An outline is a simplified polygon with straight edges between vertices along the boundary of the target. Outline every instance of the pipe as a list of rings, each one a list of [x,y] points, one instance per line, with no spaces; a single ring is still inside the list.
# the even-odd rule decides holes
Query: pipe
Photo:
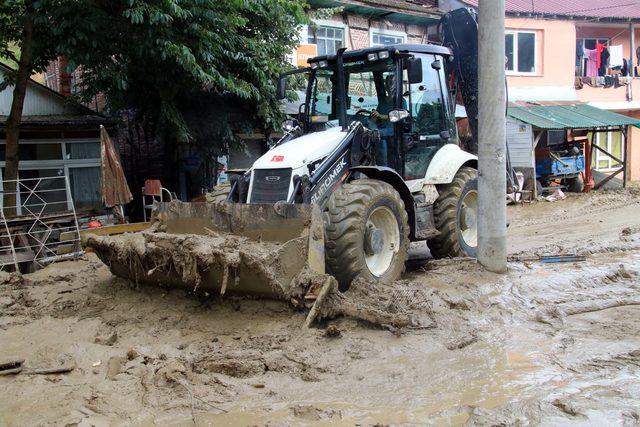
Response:
[[[505,39],[504,35],[505,13],[505,1],[501,0],[479,1],[479,38],[478,61],[479,92],[478,101],[479,109],[478,131],[479,136],[478,159],[478,244],[477,259],[489,271],[503,273],[507,268],[506,237],[506,150],[504,106],[506,102],[505,77]]]

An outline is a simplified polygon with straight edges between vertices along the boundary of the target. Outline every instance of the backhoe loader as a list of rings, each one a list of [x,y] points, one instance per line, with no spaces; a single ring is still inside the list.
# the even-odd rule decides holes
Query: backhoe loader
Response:
[[[473,12],[463,9],[446,14],[441,23],[442,45],[397,44],[356,50],[339,49],[336,54],[310,58],[307,67],[282,74],[276,89],[279,98],[285,99],[291,75],[306,75],[305,97],[296,116],[283,123],[284,136],[247,170],[230,171],[230,185],[216,188],[205,203],[160,203],[154,208],[152,228],[144,232],[118,236],[89,236],[88,243],[115,274],[144,283],[172,285],[215,292],[246,292],[276,298],[289,298],[296,283],[314,275],[331,274],[344,292],[354,279],[388,283],[398,279],[405,269],[410,241],[426,241],[434,258],[475,256],[477,241],[477,157],[459,148],[454,114],[456,90],[460,90],[474,130],[477,111],[477,49],[477,24]]]

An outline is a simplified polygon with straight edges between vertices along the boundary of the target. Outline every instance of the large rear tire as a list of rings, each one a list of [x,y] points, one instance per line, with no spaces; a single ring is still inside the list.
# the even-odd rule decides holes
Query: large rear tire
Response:
[[[476,257],[477,251],[477,171],[469,167],[461,167],[450,184],[438,185],[439,196],[434,205],[434,220],[436,228],[440,234],[427,242],[432,255],[435,259],[451,257]]]
[[[403,202],[398,192],[389,184],[383,181],[368,179],[360,179],[343,185],[331,195],[324,213],[326,236],[326,261],[327,269],[337,280],[342,291],[347,290],[353,280],[360,277],[373,282],[389,283],[399,278],[403,272],[408,255],[409,239],[408,216]]]

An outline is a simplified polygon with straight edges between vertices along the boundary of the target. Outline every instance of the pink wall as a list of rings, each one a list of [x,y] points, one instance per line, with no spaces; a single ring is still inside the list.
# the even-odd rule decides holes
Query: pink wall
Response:
[[[507,76],[509,86],[573,86],[575,70],[575,53],[576,31],[574,23],[570,21],[546,20],[519,18],[512,18],[506,17],[505,24],[505,30],[531,30],[536,31],[537,57],[537,76]]]
[[[628,27],[581,26],[572,21],[545,20],[507,17],[505,23],[505,30],[532,30],[536,32],[537,54],[537,74],[533,76],[507,76],[509,87],[562,86],[574,86],[575,80],[575,70],[576,38],[610,38],[612,45],[622,44],[625,58],[630,56]],[[626,102],[627,87],[612,88],[592,87],[585,84],[582,89],[576,91],[578,98],[581,102]],[[629,166],[628,179],[636,181],[640,180],[640,129],[633,127],[630,135],[628,149],[628,161]],[[634,100],[640,100],[640,79],[634,79],[632,83],[633,87]],[[640,111],[620,111],[621,114],[640,118]],[[640,28],[636,28],[636,46],[640,46]]]
[[[577,38],[609,38],[611,45],[623,44],[623,54],[625,58],[630,58],[630,44],[628,27],[618,27],[610,28],[598,26],[578,26],[576,30]],[[579,100],[583,102],[620,102],[627,101],[626,95],[627,87],[611,88],[592,87],[585,85],[583,89],[577,91]],[[634,78],[633,87],[634,100],[640,100],[640,80]],[[635,29],[636,48],[640,42],[640,29]],[[637,61],[634,55],[634,63]]]
[[[581,102],[622,102],[627,101],[627,85],[616,88],[612,87],[608,88],[600,87],[592,87],[585,84],[582,89],[576,90],[578,97]],[[640,79],[636,78],[632,82],[633,100],[640,100]]]

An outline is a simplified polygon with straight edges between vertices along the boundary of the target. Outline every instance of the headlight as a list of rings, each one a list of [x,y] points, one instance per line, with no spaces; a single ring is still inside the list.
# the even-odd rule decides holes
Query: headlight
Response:
[[[372,61],[374,61],[378,59],[378,54],[376,53],[369,53],[367,56],[367,60]]]
[[[408,117],[409,117],[409,112],[406,110],[391,110],[388,115],[390,122],[395,123],[400,121]]]
[[[326,60],[321,60],[323,61],[319,61],[319,67],[322,68],[328,67],[328,61]]]
[[[387,51],[382,51],[378,53],[379,60],[380,59],[385,59],[389,58],[389,52]]]
[[[315,69],[314,70],[318,68],[318,64],[317,62],[314,62],[310,63],[310,65],[311,69]]]

